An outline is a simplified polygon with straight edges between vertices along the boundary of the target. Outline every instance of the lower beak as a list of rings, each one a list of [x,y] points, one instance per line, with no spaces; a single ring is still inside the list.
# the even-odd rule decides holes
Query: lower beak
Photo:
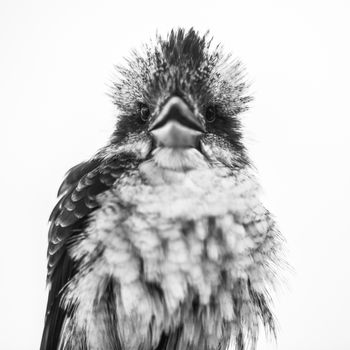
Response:
[[[188,106],[180,97],[174,96],[168,100],[157,117],[150,126],[149,130],[155,140],[157,147],[198,147],[200,137],[205,130],[202,124],[195,116]]]

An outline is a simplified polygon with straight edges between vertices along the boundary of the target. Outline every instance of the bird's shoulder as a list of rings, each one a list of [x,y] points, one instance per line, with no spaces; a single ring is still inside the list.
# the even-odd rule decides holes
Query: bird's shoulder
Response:
[[[133,155],[127,153],[109,157],[96,157],[88,161],[80,163],[68,171],[58,193],[59,199],[49,218],[50,224],[48,236],[48,248],[47,253],[48,257],[47,278],[49,289],[45,326],[40,350],[57,349],[59,342],[61,328],[66,316],[66,310],[61,309],[61,300],[64,289],[68,282],[76,274],[76,263],[72,259],[68,251],[70,247],[83,233],[88,221],[89,215],[99,207],[97,196],[112,187],[116,179],[135,165],[135,160]]]
[[[76,227],[84,223],[90,213],[98,208],[99,204],[97,199],[98,195],[110,189],[116,180],[129,169],[133,168],[136,162],[132,154],[123,154],[107,159],[96,158],[85,162],[80,163],[72,168],[68,171],[58,193],[59,197],[58,201],[51,214],[49,219],[50,223],[49,235],[48,260],[48,278],[53,273],[60,257],[60,249],[64,245],[71,242],[75,235],[81,233],[81,227]]]

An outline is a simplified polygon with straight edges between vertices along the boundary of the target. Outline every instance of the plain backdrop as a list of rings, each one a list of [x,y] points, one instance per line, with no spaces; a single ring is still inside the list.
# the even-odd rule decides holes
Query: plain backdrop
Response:
[[[120,64],[133,48],[154,37],[156,30],[164,34],[174,27],[195,27],[203,33],[209,29],[212,35],[245,64],[255,99],[249,112],[242,116],[246,131],[246,141],[263,185],[265,202],[278,219],[288,247],[287,257],[294,270],[287,274],[287,282],[279,291],[275,307],[279,328],[277,345],[262,337],[258,350],[350,350],[350,313],[349,222],[350,218],[349,113],[349,62],[350,6],[348,1],[247,1],[103,1],[48,1],[0,1],[0,119],[1,165],[0,308],[0,350],[34,350],[39,348],[46,304],[45,276],[46,272],[47,220],[56,199],[56,192],[65,172],[72,166],[89,157],[105,143],[113,128],[116,112],[107,94],[114,74],[114,64]]]

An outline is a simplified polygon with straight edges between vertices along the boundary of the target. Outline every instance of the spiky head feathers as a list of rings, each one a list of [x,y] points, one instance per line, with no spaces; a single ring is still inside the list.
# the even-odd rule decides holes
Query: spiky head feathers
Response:
[[[161,36],[157,36],[155,45],[144,45],[144,55],[134,51],[131,59],[127,60],[127,67],[117,67],[122,78],[114,86],[114,102],[122,111],[126,112],[130,110],[136,101],[146,103],[154,108],[164,100],[170,94],[179,94],[200,109],[210,104],[219,104],[227,112],[234,115],[246,109],[251,98],[245,94],[247,85],[243,80],[244,76],[241,63],[236,60],[231,60],[229,55],[224,55],[220,46],[212,47],[212,40],[208,38],[208,33],[201,37],[193,28],[188,31],[181,29],[177,31],[172,30],[165,40]]]
[[[206,134],[202,137],[210,143],[214,140],[219,141],[222,147],[233,147],[237,157],[246,163],[243,153],[244,149],[241,140],[240,122],[237,115],[247,109],[247,105],[251,98],[247,93],[247,85],[241,63],[224,54],[220,45],[213,46],[212,39],[208,38],[208,33],[202,36],[193,29],[187,31],[180,29],[171,31],[169,35],[165,38],[158,35],[155,43],[145,45],[142,54],[135,50],[125,67],[118,66],[119,80],[114,84],[112,97],[120,112],[117,128],[114,134],[114,139],[117,143],[124,139],[147,134],[147,121],[143,117],[143,112],[150,121],[160,113],[161,109],[171,96],[178,96],[182,98],[193,112],[206,126]]]

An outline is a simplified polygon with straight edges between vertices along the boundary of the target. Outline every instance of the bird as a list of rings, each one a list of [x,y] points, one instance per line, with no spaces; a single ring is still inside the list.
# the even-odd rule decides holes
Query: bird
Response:
[[[260,327],[275,335],[276,329],[272,295],[278,283],[282,262],[283,240],[274,217],[262,202],[260,185],[244,141],[241,118],[252,100],[244,67],[240,61],[225,53],[221,44],[214,44],[209,32],[202,34],[193,28],[177,28],[134,51],[124,64],[117,67],[117,80],[112,83],[110,95],[117,111],[116,124],[107,143],[88,160],[80,163],[68,171],[58,192],[58,201],[49,218],[47,283],[48,299],[40,350],[193,350],[256,349]]]

